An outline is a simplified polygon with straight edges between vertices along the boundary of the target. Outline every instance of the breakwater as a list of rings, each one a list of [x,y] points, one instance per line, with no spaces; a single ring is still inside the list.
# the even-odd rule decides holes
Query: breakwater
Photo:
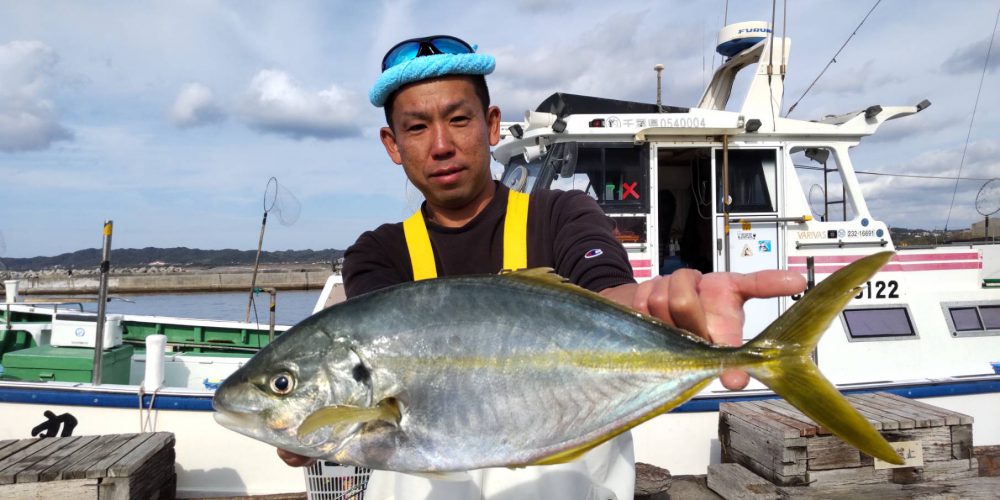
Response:
[[[249,291],[252,275],[250,271],[203,272],[179,272],[156,274],[111,274],[108,279],[109,293],[151,293],[178,292]],[[99,276],[95,274],[82,275],[78,273],[74,275],[60,274],[52,275],[22,276],[15,278],[19,280],[19,293],[27,295],[65,295],[97,293],[99,285]],[[321,289],[332,272],[328,270],[263,270],[257,274],[256,286],[263,288],[274,288],[278,290],[300,290]]]

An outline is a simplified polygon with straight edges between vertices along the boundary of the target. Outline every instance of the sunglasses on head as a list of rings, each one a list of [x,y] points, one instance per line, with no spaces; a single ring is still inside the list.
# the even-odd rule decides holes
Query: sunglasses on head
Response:
[[[409,39],[401,42],[392,47],[383,58],[381,67],[383,72],[390,68],[402,63],[419,57],[438,54],[472,54],[476,49],[464,41],[455,37],[444,35],[426,37]]]

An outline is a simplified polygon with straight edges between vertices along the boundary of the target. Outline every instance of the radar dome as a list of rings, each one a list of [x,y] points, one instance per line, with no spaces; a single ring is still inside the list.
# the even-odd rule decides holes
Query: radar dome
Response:
[[[727,25],[720,30],[718,42],[716,49],[718,53],[726,57],[732,57],[764,40],[771,35],[772,31],[769,23],[760,21],[751,21]]]

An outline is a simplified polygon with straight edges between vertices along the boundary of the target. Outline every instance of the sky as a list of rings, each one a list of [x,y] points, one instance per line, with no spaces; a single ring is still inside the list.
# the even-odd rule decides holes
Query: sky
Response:
[[[422,199],[386,155],[377,135],[384,115],[366,100],[384,52],[401,39],[434,34],[454,34],[497,58],[497,70],[488,77],[492,98],[509,121],[556,91],[655,102],[655,63],[664,63],[664,103],[693,107],[721,57],[712,55],[722,23],[770,19],[772,2],[761,0],[713,0],[607,1],[601,0],[419,1],[0,1],[0,258],[46,256],[101,246],[103,221],[114,220],[113,247],[256,248],[269,178],[275,177],[280,187],[264,239],[264,250],[346,248],[365,230],[404,219]],[[852,159],[857,170],[956,177],[962,162],[961,182],[941,180],[861,176],[862,186],[874,216],[900,228],[957,229],[983,219],[975,210],[975,196],[986,180],[1000,175],[1000,41],[995,42],[971,131],[970,121],[1000,1],[968,0],[883,0],[821,79],[795,109],[792,118],[813,119],[879,105],[912,105],[929,98],[933,105],[918,115],[890,122],[854,150]],[[786,31],[792,42],[784,110],[802,94],[874,4],[874,0],[811,0],[788,2]],[[777,33],[782,34],[782,2],[778,2]]]

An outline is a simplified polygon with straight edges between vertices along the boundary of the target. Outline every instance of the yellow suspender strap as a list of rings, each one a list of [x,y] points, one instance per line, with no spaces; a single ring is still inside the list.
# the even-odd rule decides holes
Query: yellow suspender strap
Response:
[[[418,209],[415,213],[403,222],[404,235],[408,249],[415,281],[437,278],[437,274],[435,260],[428,233],[422,212]]]
[[[510,189],[509,194],[504,229],[503,270],[512,270],[527,269],[527,226],[529,195]]]
[[[504,227],[503,270],[512,270],[525,269],[527,265],[527,226],[529,195],[510,189]],[[415,281],[434,278],[438,276],[432,247],[422,212],[419,210],[403,222],[403,229]]]

